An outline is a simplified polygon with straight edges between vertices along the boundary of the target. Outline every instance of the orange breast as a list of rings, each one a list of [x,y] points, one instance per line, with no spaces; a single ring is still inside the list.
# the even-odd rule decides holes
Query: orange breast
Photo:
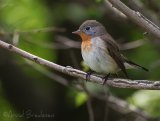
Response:
[[[91,41],[91,36],[89,36],[83,33],[80,34],[80,35],[82,39],[82,43],[81,47],[83,51],[87,52],[90,51],[92,46]]]

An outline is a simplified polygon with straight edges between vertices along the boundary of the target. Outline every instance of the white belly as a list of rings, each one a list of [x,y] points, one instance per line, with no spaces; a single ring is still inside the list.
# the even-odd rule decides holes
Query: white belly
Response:
[[[110,55],[108,55],[108,52],[105,47],[103,47],[104,45],[102,41],[102,44],[99,40],[100,43],[96,44],[98,43],[92,45],[92,46],[91,50],[87,52],[82,50],[81,49],[82,53],[82,56],[84,60],[85,63],[94,71],[100,73],[106,74],[111,73],[115,73],[119,70],[117,65],[113,59],[112,59]],[[100,44],[99,46],[98,44],[99,44]],[[97,44],[98,46],[97,48]]]

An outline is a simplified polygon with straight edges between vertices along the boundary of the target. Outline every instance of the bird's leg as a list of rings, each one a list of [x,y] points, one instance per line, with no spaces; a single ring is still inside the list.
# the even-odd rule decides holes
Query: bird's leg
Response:
[[[89,71],[88,73],[87,71],[86,77],[86,81],[90,79],[90,77],[93,72],[94,71]]]
[[[103,86],[105,84],[108,79],[108,78],[110,75],[110,73],[109,73],[104,77],[103,78],[104,82],[103,80]]]

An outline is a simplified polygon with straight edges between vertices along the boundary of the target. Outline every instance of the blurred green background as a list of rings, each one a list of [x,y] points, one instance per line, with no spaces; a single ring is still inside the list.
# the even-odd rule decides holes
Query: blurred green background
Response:
[[[137,70],[128,70],[129,78],[133,79],[160,80],[160,40],[158,40],[153,37],[146,35],[143,30],[127,19],[121,14],[116,14],[111,6],[107,2],[99,0],[58,0],[60,1],[52,0],[0,0],[0,39],[9,43],[11,43],[31,53],[58,64],[65,66],[70,66],[87,71],[87,67],[83,64],[79,46],[80,46],[81,39],[71,33],[76,30],[82,22],[88,19],[95,19],[103,24],[107,30],[123,48],[124,55],[138,64],[142,65],[150,70],[148,73]],[[141,119],[136,119],[138,114],[133,117],[130,113],[122,113],[113,108],[111,104],[98,99],[95,97],[91,97],[83,91],[79,90],[78,86],[82,87],[81,81],[72,77],[67,76],[36,64],[26,60],[21,57],[0,48],[0,121],[23,121],[30,120],[39,121],[43,120],[48,121],[62,121],[66,120],[71,121],[89,121],[89,116],[87,106],[89,99],[92,103],[95,121],[104,120],[106,115],[106,120],[113,121],[126,121],[131,120],[141,121]],[[160,115],[160,92],[158,91],[123,89],[104,87],[97,84],[87,83],[86,87],[91,93],[104,96],[106,91],[126,101],[135,108],[139,108],[148,113],[152,117],[159,119]],[[122,1],[131,8],[139,11],[160,26],[160,0],[146,0],[126,1]]]

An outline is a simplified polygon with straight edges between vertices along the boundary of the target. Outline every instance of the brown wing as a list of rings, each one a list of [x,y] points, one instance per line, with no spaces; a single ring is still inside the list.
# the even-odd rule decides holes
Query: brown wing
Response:
[[[101,39],[105,40],[107,47],[108,51],[110,55],[114,60],[118,66],[123,72],[127,78],[128,78],[128,77],[125,66],[124,65],[124,60],[122,56],[121,55],[119,48],[117,44],[109,34],[107,35],[109,36],[104,35],[106,36],[101,36]]]

